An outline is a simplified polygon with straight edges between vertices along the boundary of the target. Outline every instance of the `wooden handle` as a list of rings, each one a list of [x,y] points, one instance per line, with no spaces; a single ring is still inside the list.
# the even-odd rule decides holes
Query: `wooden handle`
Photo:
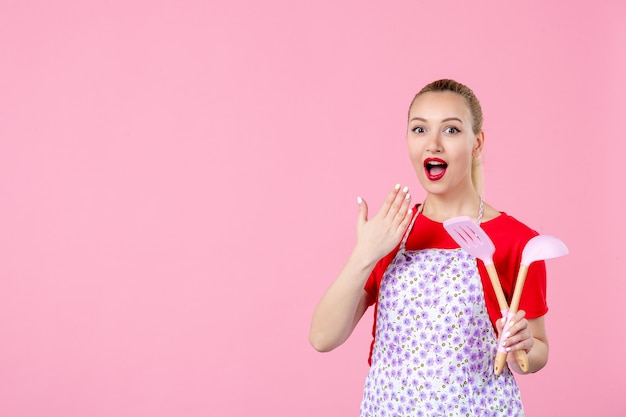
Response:
[[[504,367],[506,361],[507,355],[507,353],[503,352],[497,352],[497,354],[494,363],[494,371],[495,375],[500,375]]]
[[[528,372],[529,366],[528,362],[528,358],[525,350],[517,350],[516,352],[515,350],[515,355],[516,361],[520,368],[523,372]]]
[[[518,310],[521,298],[521,296],[528,270],[528,265],[521,265],[519,270],[511,303],[509,310],[515,314]]]
[[[493,263],[485,266],[487,271],[493,288],[498,302],[499,307],[501,311],[508,309],[508,304],[506,298],[502,289],[500,281],[494,265]]]
[[[495,359],[494,364],[494,371],[495,375],[500,375],[504,367],[507,357],[507,353],[502,352],[498,352]],[[515,351],[515,355],[516,361],[523,372],[527,372],[529,368],[527,355],[524,350]]]
[[[528,265],[520,265],[520,266],[510,307],[509,312],[513,314],[517,313],[519,306],[522,292],[528,270]],[[528,360],[526,352],[523,350],[515,351],[516,361],[523,372],[527,372],[529,368]]]
[[[497,272],[493,263],[485,265],[487,271],[493,288],[497,299],[500,310],[504,313],[509,307],[500,282]],[[494,373],[499,376],[504,367],[506,360],[507,354],[503,352],[497,352],[497,354],[494,363]]]
[[[521,297],[521,291],[523,287],[527,272],[528,266],[521,265],[517,280],[512,303],[510,309],[509,307],[498,276],[494,264],[488,264],[490,265],[485,265],[501,311],[508,310],[514,313],[516,313]],[[494,362],[494,373],[499,376],[505,365],[507,354],[503,352],[498,352]],[[524,372],[528,372],[528,360],[526,352],[523,350],[515,351],[516,360],[521,370]],[[513,306],[516,309],[513,311]]]

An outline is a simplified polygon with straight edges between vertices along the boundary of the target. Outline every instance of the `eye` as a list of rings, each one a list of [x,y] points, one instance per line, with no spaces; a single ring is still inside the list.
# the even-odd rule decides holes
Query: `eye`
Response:
[[[460,133],[460,130],[457,128],[453,126],[449,126],[451,127],[447,127],[444,131],[446,132],[444,133],[453,134]]]
[[[418,127],[413,128],[413,132],[418,133],[418,134],[421,133],[425,133],[425,128],[421,126],[416,126]]]

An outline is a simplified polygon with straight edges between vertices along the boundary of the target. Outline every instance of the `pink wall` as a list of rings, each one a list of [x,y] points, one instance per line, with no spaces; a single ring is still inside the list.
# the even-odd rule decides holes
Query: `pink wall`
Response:
[[[472,86],[484,105],[486,135],[485,167],[487,200],[542,232],[557,235],[569,244],[571,256],[548,262],[551,362],[540,374],[519,378],[528,416],[619,416],[626,410],[626,366],[622,350],[626,269],[622,252],[625,139],[623,131],[626,61],[626,9],[622,0],[593,2],[594,8],[536,0],[531,2],[393,1],[385,3],[354,1],[115,1],[111,2],[3,0],[0,4],[0,410],[1,416],[357,416],[369,342],[370,313],[346,344],[331,354],[318,354],[308,346],[307,333],[312,308],[343,263],[353,244],[357,194],[376,206],[395,182],[411,185],[417,200],[423,197],[404,150],[405,112],[415,90],[438,77],[453,77]]]

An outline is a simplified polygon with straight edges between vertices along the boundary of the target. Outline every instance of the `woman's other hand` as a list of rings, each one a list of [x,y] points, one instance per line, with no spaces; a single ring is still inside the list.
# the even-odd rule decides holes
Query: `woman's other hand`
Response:
[[[508,352],[507,361],[509,367],[519,374],[536,372],[544,367],[547,363],[549,352],[548,342],[545,327],[545,321],[543,316],[529,320],[525,318],[526,312],[520,309],[511,320],[512,324],[507,329],[500,341]],[[524,350],[528,357],[529,367],[527,371],[522,371],[519,367],[516,361],[515,354],[519,350]],[[503,320],[498,320],[496,324],[498,335],[502,333],[504,325]]]

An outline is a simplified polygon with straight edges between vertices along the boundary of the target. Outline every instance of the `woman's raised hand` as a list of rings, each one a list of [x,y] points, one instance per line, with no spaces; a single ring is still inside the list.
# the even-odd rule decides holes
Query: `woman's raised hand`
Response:
[[[370,294],[364,290],[364,286],[376,263],[398,245],[412,217],[410,206],[411,197],[407,188],[397,185],[389,194],[379,211],[368,221],[368,208],[366,202],[358,198],[359,212],[357,224],[357,242],[351,255],[341,272],[322,297],[314,312],[309,336],[311,344],[319,351],[329,351],[342,344],[349,336],[371,303]]]
[[[366,202],[359,197],[358,201],[359,207],[359,215],[357,223],[357,244],[355,248],[355,252],[369,262],[376,262],[396,247],[400,242],[411,220],[413,212],[410,207],[411,197],[407,186],[403,188],[397,184],[387,197],[384,203],[375,216],[368,220],[368,207]]]

